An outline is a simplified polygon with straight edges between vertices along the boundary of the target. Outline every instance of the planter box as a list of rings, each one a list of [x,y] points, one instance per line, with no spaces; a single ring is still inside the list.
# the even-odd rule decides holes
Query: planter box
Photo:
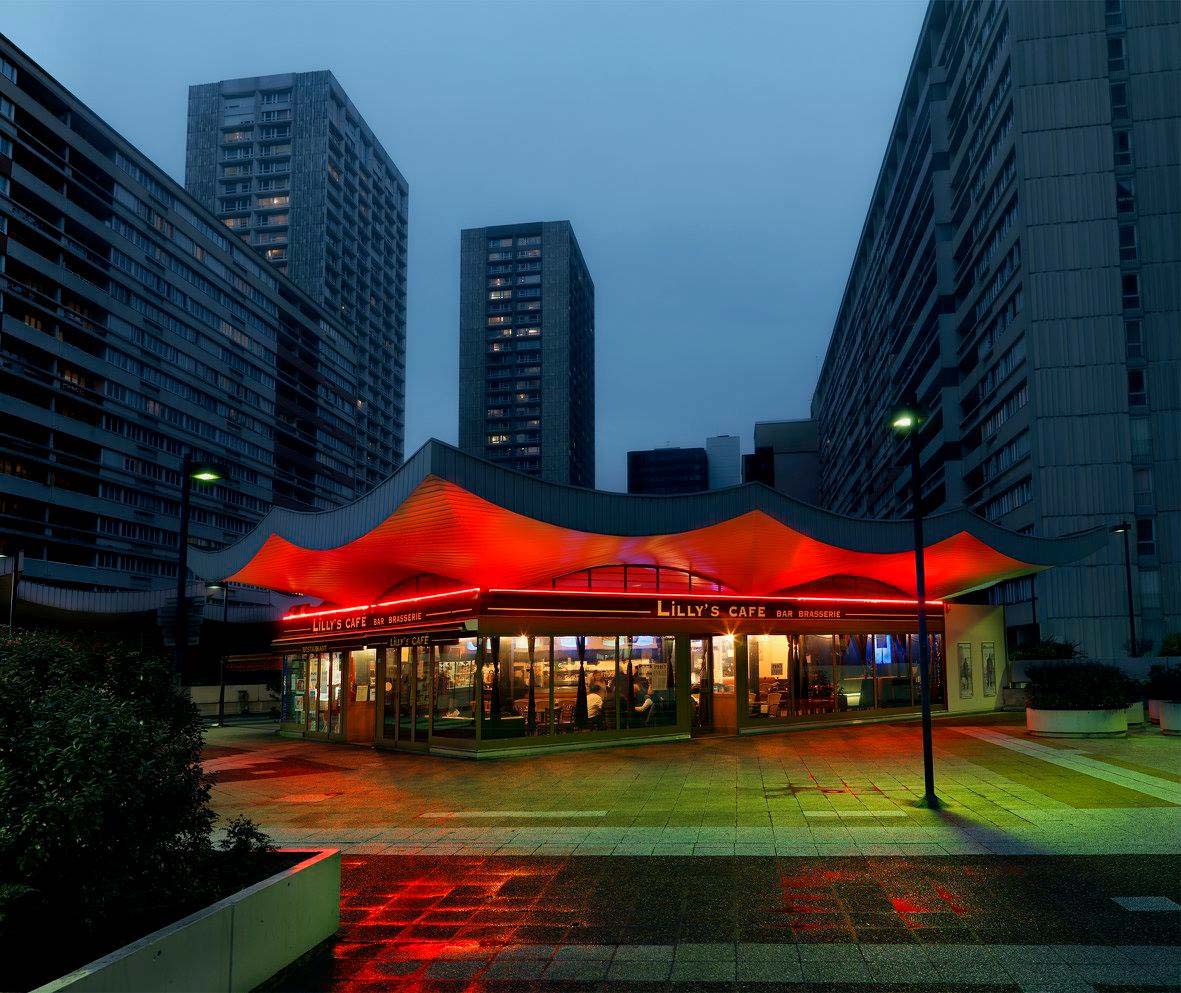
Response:
[[[339,925],[340,879],[340,852],[336,849],[308,851],[308,859],[37,989],[33,993],[99,993],[104,990],[125,993],[239,993],[247,993],[335,933]]]
[[[1037,736],[1054,737],[1105,737],[1126,735],[1127,730],[1126,710],[1122,709],[1110,710],[1041,710],[1026,708],[1027,733]]]
[[[1145,711],[1143,702],[1138,701],[1128,705],[1126,709],[1126,720],[1129,727],[1145,725],[1146,721]]]
[[[1181,702],[1167,701],[1160,701],[1160,726],[1163,733],[1167,735],[1181,735]]]
[[[1148,699],[1148,718],[1151,723],[1156,724],[1160,724],[1160,709],[1162,701],[1158,699]]]

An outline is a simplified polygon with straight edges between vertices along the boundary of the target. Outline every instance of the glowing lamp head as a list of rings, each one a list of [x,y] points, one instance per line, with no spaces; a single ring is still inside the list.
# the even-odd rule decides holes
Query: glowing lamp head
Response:
[[[1111,526],[1110,531],[1111,534],[1122,534],[1126,533],[1130,530],[1128,524],[1122,522],[1115,525]]]
[[[903,406],[894,410],[890,417],[890,427],[896,434],[906,435],[918,428],[923,423],[923,418],[920,412],[913,407]]]
[[[192,474],[192,479],[202,482],[212,482],[222,479],[221,473],[212,467],[201,467],[194,470]]]

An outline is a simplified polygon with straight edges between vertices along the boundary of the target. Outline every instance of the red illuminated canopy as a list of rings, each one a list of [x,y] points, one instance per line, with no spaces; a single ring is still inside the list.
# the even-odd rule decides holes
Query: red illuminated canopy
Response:
[[[914,565],[909,522],[853,520],[826,513],[757,484],[700,494],[657,498],[591,491],[547,483],[484,462],[432,441],[375,490],[352,505],[314,515],[276,509],[240,542],[215,554],[191,549],[190,560],[202,578],[246,583],[320,598],[330,605],[373,604],[402,581],[424,574],[450,577],[452,587],[533,589],[549,587],[554,578],[595,566],[616,564],[669,566],[716,578],[737,594],[765,596],[838,577],[856,577],[915,595]],[[1082,557],[1101,545],[1103,534],[1093,531],[1063,539],[1037,539],[1002,530],[963,510],[933,517],[928,522],[926,564],[928,597],[947,597]]]

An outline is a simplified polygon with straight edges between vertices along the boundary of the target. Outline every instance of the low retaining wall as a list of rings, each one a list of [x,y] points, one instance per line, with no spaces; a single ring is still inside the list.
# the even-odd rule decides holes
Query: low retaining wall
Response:
[[[339,926],[340,880],[340,854],[338,849],[316,850],[304,861],[33,991],[37,993],[153,993],[160,990],[180,993],[247,993],[335,933]]]
[[[1105,737],[1126,735],[1127,730],[1126,710],[1122,708],[1113,710],[1046,710],[1026,708],[1027,732],[1032,735],[1050,737]]]

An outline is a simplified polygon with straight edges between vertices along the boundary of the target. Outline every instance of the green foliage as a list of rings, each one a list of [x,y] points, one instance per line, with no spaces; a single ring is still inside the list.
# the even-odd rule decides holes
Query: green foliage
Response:
[[[118,643],[72,639],[46,633],[22,633],[0,639],[0,958],[20,970],[23,949],[37,947],[46,934],[70,934],[71,950],[85,956],[76,965],[156,928],[224,895],[223,863],[237,876],[265,846],[252,825],[237,824],[223,856],[210,841],[215,816],[209,806],[209,787],[199,763],[203,726],[191,700],[174,686],[169,666]],[[63,961],[50,961],[47,967],[60,971]]]
[[[1053,661],[1027,667],[1026,697],[1028,706],[1035,709],[1056,710],[1100,710],[1124,708],[1141,694],[1139,684],[1116,667],[1094,662],[1077,662]]]
[[[1151,699],[1173,702],[1181,702],[1181,666],[1168,664],[1155,664],[1150,667],[1147,683],[1147,696]]]
[[[1161,657],[1176,657],[1181,656],[1181,632],[1171,632],[1164,635],[1158,654]]]
[[[1052,636],[1017,647],[1008,653],[1012,661],[1038,660],[1057,660],[1082,658],[1083,654],[1075,642],[1063,642]]]

